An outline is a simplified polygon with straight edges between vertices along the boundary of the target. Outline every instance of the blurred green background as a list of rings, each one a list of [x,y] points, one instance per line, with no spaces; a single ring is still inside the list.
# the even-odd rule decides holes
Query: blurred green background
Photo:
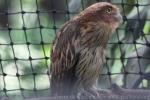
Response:
[[[50,65],[50,51],[52,42],[55,36],[55,33],[65,22],[88,6],[96,2],[103,1],[110,1],[120,7],[124,21],[116,31],[110,40],[108,46],[106,58],[106,62],[104,66],[103,72],[99,80],[99,88],[109,88],[111,84],[116,83],[120,86],[127,88],[150,88],[150,81],[145,79],[141,78],[141,72],[146,73],[150,72],[150,48],[149,44],[150,40],[150,0],[0,0],[0,96],[8,96],[15,100],[23,98],[35,97],[42,96],[48,96],[50,93],[49,89],[50,85],[50,76],[48,76],[47,72]]]

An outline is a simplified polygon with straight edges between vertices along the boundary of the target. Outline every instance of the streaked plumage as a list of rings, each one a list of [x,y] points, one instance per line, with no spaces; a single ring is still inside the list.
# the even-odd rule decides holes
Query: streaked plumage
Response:
[[[118,8],[110,3],[102,2],[94,4],[83,11],[78,15],[69,21],[64,24],[63,26],[56,35],[53,46],[51,54],[51,66],[50,70],[51,74],[51,92],[53,96],[57,96],[68,95],[76,94],[82,91],[86,91],[92,89],[95,85],[99,75],[102,68],[102,65],[104,61],[105,51],[107,43],[108,40],[111,35],[111,34],[118,26],[121,20],[121,16]]]

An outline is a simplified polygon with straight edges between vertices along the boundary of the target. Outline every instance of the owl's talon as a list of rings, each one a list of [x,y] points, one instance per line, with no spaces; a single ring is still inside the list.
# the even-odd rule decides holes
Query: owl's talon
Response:
[[[86,90],[85,90],[77,94],[77,98],[80,99],[95,99],[99,97],[99,92],[93,89],[88,89]]]

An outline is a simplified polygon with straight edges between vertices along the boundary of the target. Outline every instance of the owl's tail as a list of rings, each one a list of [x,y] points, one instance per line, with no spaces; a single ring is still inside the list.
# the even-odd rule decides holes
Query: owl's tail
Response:
[[[68,96],[72,95],[73,91],[74,84],[75,82],[75,78],[73,74],[73,72],[68,70],[69,71],[62,73],[64,74],[54,75],[52,73],[51,82],[51,96]]]

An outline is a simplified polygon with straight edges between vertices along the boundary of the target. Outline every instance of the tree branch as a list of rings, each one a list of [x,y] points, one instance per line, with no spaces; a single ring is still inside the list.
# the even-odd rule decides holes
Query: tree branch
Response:
[[[150,90],[130,89],[125,89],[121,88],[116,85],[113,85],[111,89],[109,90],[100,90],[98,91],[100,96],[96,98],[93,98],[93,100],[146,100],[150,100]],[[25,99],[26,100],[77,100],[77,97],[76,99],[75,96],[69,96],[71,97],[67,96],[69,97],[65,96],[59,96],[57,97],[49,97],[39,98]],[[80,98],[82,99],[78,99],[79,100],[92,100],[91,98]]]
[[[0,100],[9,100],[9,98],[7,97],[0,97]]]

